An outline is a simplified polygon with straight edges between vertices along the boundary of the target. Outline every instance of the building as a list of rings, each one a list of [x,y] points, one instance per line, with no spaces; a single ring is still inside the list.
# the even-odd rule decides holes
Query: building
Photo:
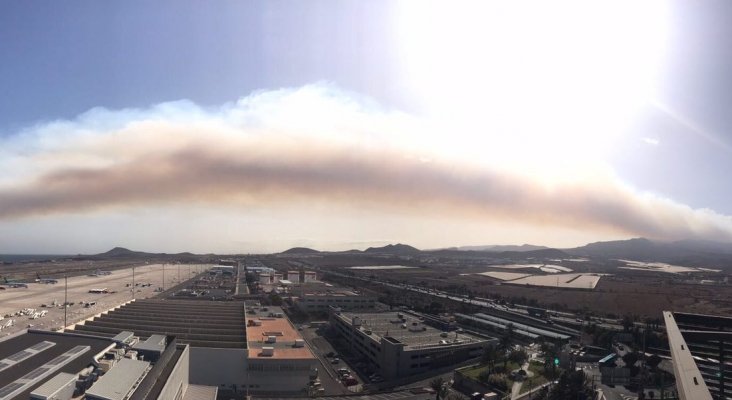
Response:
[[[220,391],[245,392],[297,392],[304,391],[317,361],[296,330],[285,316],[281,309],[274,307],[262,307],[251,303],[239,302],[222,302],[195,300],[175,300],[145,299],[135,301],[77,325],[74,330],[78,332],[113,337],[125,331],[133,331],[145,340],[132,346],[141,353],[159,348],[159,335],[175,335],[178,341],[190,345],[190,383],[198,385],[218,387]],[[274,342],[268,343],[269,336],[274,336]]]
[[[730,361],[732,361],[732,318],[728,317],[682,313],[663,311],[678,393],[680,399],[726,399],[732,397],[732,371],[730,371]]]
[[[456,332],[444,332],[426,325],[415,315],[405,312],[366,313],[344,312],[333,310],[330,317],[331,328],[345,339],[353,351],[361,355],[380,371],[383,377],[388,380],[416,374],[456,364],[480,356],[487,345],[495,340]]]
[[[293,270],[287,272],[287,280],[294,284],[302,283],[300,275],[300,271]]]
[[[317,280],[317,273],[314,271],[305,271],[303,275],[303,283],[316,282]]]
[[[247,327],[248,349],[247,378],[253,385],[249,392],[272,392],[299,391],[305,389],[312,378],[316,376],[319,363],[297,330],[284,315],[282,308],[270,306],[247,306]]]
[[[81,395],[90,400],[148,400],[191,399],[189,391],[189,346],[178,344],[173,336],[162,337],[165,341],[154,359],[139,360],[140,354],[127,343],[106,338],[72,333],[29,331],[0,341],[0,400],[36,399],[43,400],[67,400]],[[203,388],[209,395],[194,398],[205,400],[215,400],[217,394],[214,388]]]
[[[327,289],[323,291],[318,291],[306,292],[302,294],[295,300],[295,304],[301,311],[310,313],[315,312],[320,312],[327,313],[330,307],[334,307],[339,308],[344,311],[374,311],[376,304],[376,297],[365,295],[353,291],[342,289]]]

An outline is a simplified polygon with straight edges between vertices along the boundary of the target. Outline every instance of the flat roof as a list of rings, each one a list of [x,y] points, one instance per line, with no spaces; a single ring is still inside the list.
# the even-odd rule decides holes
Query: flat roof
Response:
[[[260,326],[252,325],[247,325],[247,331],[249,358],[299,359],[314,359],[315,357],[307,346],[301,347],[294,347],[296,341],[303,340],[300,334],[283,314],[283,317],[268,317],[269,313],[277,314],[282,313],[282,308],[269,306],[252,308],[257,314],[248,315],[247,320],[257,320],[261,322]],[[274,356],[266,356],[262,355],[262,347],[274,347]],[[269,336],[275,336],[275,343],[266,343]],[[264,307],[268,311],[261,311]]]
[[[190,384],[184,395],[182,400],[216,400],[218,391],[218,388],[214,386],[210,386],[196,385]]]
[[[144,338],[155,334],[176,336],[179,343],[188,344],[194,347],[225,348],[246,348],[245,306],[243,302],[220,302],[205,300],[142,299],[127,304],[117,309],[96,317],[92,320],[75,326],[73,330],[83,333],[112,337],[123,331],[133,331],[137,335]]]
[[[64,387],[73,381],[77,380],[77,375],[68,373],[61,372],[57,374],[43,384],[39,387],[32,391],[32,395],[49,397],[55,394],[60,389]]]
[[[61,372],[65,373],[76,374],[94,362],[93,357],[115,344],[110,339],[90,337],[84,337],[76,335],[52,332],[30,331],[30,332],[8,338],[0,341],[0,360],[6,359],[35,346],[42,348],[47,347],[40,344],[44,342],[50,342],[55,344],[40,352],[30,351],[36,353],[20,362],[0,371],[0,390],[21,378],[45,365],[49,362],[78,346],[88,346],[89,350],[77,357],[70,360],[52,374],[31,386],[10,399],[29,399],[30,393]]]
[[[365,298],[373,298],[373,296],[368,296],[348,290],[331,290],[326,292],[320,291],[314,292],[304,293],[302,297],[322,297],[333,296],[337,297],[352,296],[356,296]]]
[[[436,346],[447,346],[451,344],[458,345],[469,343],[481,343],[487,340],[466,334],[454,332],[447,332],[447,338],[443,336],[444,332],[425,324],[417,317],[408,313],[402,312],[362,313],[342,312],[340,318],[350,325],[354,317],[361,318],[361,330],[371,330],[371,336],[378,341],[382,337],[391,339],[414,349]],[[420,331],[409,331],[415,322],[419,327]],[[439,343],[447,340],[447,345]],[[400,320],[399,315],[403,317],[405,321]],[[406,324],[406,328],[401,327]]]
[[[106,400],[123,400],[136,388],[136,384],[145,374],[150,364],[146,361],[135,360],[126,358],[122,358],[88,390],[86,392],[86,396],[93,396],[94,398]]]

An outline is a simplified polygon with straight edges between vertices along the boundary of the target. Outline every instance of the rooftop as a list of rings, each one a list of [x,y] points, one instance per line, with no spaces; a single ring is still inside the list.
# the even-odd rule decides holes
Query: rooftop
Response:
[[[253,307],[246,320],[256,321],[262,325],[248,324],[247,329],[247,333],[249,353],[249,358],[299,359],[313,359],[315,358],[310,349],[301,342],[303,347],[295,347],[296,342],[303,340],[301,335],[284,315],[280,307],[265,306],[267,307]],[[270,347],[274,348],[274,354],[270,356],[263,354],[263,347]],[[274,343],[268,343],[268,339],[271,335],[275,338]],[[269,317],[270,314],[275,315],[282,315],[282,317]]]
[[[361,329],[378,341],[382,337],[393,343],[402,343],[411,348],[416,349],[437,346],[444,346],[454,344],[462,344],[474,342],[482,342],[486,340],[474,336],[455,332],[444,332],[425,324],[417,317],[408,313],[400,312],[366,313],[360,313],[342,312],[340,316],[347,324],[352,324],[354,318],[359,318],[361,322]]]
[[[321,292],[321,290],[303,293],[303,297],[307,297],[314,296],[312,297],[323,296],[364,296],[362,294],[354,291],[346,289],[329,289]],[[363,297],[371,297],[369,296],[365,296]]]
[[[140,299],[74,327],[75,332],[112,337],[123,331],[134,331],[136,335],[144,338],[156,334],[176,336],[179,343],[188,344],[194,347],[227,348],[246,348],[245,305],[241,302],[218,302],[203,300]]]
[[[136,383],[141,380],[150,365],[150,362],[122,358],[88,390],[86,392],[86,396],[92,396],[96,399],[113,400],[123,400],[127,398],[129,393],[136,387]]]
[[[93,357],[115,344],[110,340],[100,338],[86,337],[49,332],[32,331],[27,333],[5,339],[0,342],[0,399],[6,400],[15,399],[28,399],[31,392],[52,378],[60,373],[76,374],[94,362]],[[17,394],[11,394],[21,389]],[[75,349],[79,350],[72,354]]]

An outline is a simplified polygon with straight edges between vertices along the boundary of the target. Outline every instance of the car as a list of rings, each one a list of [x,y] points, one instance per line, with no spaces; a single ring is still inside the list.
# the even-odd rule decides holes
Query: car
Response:
[[[331,361],[332,364],[338,364],[340,361],[340,359],[336,357],[337,358],[333,358]]]

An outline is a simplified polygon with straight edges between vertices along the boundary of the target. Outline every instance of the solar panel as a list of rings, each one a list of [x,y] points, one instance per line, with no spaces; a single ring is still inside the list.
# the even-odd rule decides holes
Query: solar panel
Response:
[[[49,369],[50,368],[44,367],[40,367],[23,376],[21,379],[30,380],[36,379],[37,378],[46,373]]]
[[[29,349],[38,351],[42,351],[51,347],[55,345],[55,343],[47,341],[43,341],[43,342],[38,343],[33,346],[32,345]]]
[[[23,386],[23,384],[19,383],[11,383],[0,390],[0,399],[4,399],[8,397],[11,394]]]
[[[63,362],[69,358],[71,356],[67,355],[62,355],[60,356],[55,358],[47,363],[46,365],[51,365],[51,366],[59,364]]]
[[[25,350],[24,350],[7,357],[6,359],[11,361],[18,362],[19,362],[33,355],[34,354]]]

